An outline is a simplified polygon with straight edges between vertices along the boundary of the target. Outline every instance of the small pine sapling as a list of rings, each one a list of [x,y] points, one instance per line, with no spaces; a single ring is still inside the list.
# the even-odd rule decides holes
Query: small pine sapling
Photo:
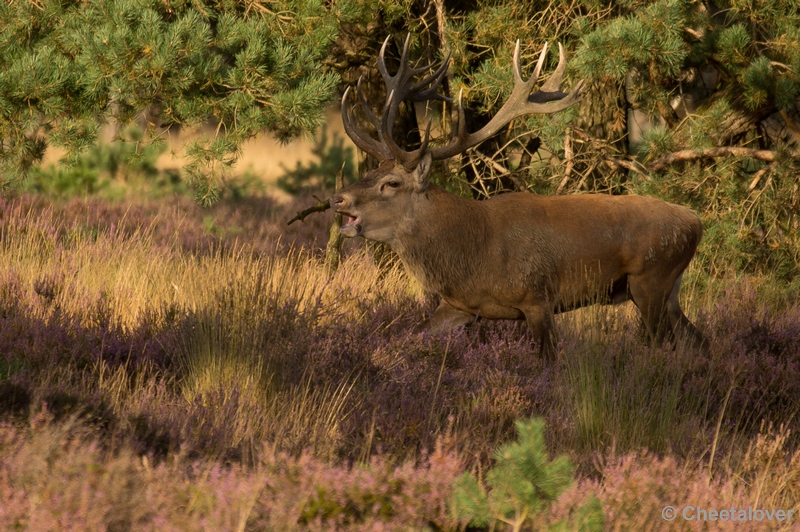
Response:
[[[487,490],[472,473],[466,472],[455,481],[452,499],[452,508],[455,516],[470,526],[487,527],[495,531],[502,522],[518,532],[526,524],[530,525],[572,484],[575,468],[567,456],[560,456],[550,461],[544,439],[544,422],[540,419],[516,421],[518,441],[505,444],[494,453],[495,465],[486,475]],[[603,519],[599,501],[593,497],[575,512],[571,523],[562,520],[550,526],[550,530],[602,530]]]

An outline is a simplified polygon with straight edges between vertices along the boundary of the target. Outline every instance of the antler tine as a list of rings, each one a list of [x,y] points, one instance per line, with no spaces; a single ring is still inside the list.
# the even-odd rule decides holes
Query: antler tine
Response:
[[[432,67],[434,63],[432,63],[422,67],[411,67],[408,62],[408,56],[411,34],[408,33],[405,40],[400,60],[400,67],[397,74],[393,77],[398,77],[402,69],[406,74],[405,78],[409,79],[417,75],[428,71]],[[414,85],[425,85],[421,82]]]
[[[356,88],[356,92],[362,109],[366,115],[368,119],[372,124],[376,130],[380,130],[381,125],[379,120],[369,105],[364,95],[361,84],[362,84],[362,77],[360,76],[358,80]]]
[[[402,70],[405,66],[408,70],[408,56],[410,41],[411,34],[407,33],[400,59],[400,68],[397,73],[396,77],[400,74],[400,70]]]
[[[438,90],[444,79],[449,66],[450,54],[431,74],[416,82],[411,83],[415,77],[430,70],[433,65],[415,68],[409,65],[410,34],[407,34],[400,57],[400,62],[395,75],[390,74],[387,66],[385,56],[391,37],[387,36],[381,47],[378,58],[377,65],[386,85],[387,97],[380,121],[373,113],[368,113],[368,117],[378,131],[380,141],[397,161],[408,167],[415,166],[424,153],[430,140],[429,131],[420,148],[412,152],[404,151],[393,138],[393,128],[400,103],[405,100],[412,101],[424,101],[431,100],[452,101],[452,99],[439,94]],[[363,105],[365,101],[363,95],[359,94]]]
[[[360,105],[366,117],[377,131],[378,139],[374,138],[355,124],[354,117],[355,106],[348,108],[348,100],[351,87],[347,88],[342,98],[341,108],[343,124],[347,133],[359,148],[380,160],[393,159],[411,170],[427,152],[430,141],[431,122],[429,122],[420,147],[413,151],[404,151],[393,138],[393,129],[399,105],[403,100],[416,101],[438,100],[451,101],[453,99],[437,93],[449,69],[450,53],[433,72],[416,82],[412,83],[413,78],[431,69],[432,65],[416,68],[410,67],[408,59],[411,37],[408,33],[404,43],[397,72],[391,76],[386,65],[385,54],[392,36],[387,36],[382,45],[378,56],[377,65],[386,86],[387,96],[380,119],[369,105],[362,88],[362,77],[358,80],[355,91]],[[460,99],[459,108],[459,137],[467,138],[463,107]]]
[[[384,146],[391,152],[391,156],[408,170],[413,170],[419,161],[427,151],[427,148],[430,141],[430,132],[432,123],[429,121],[425,135],[422,140],[421,146],[417,150],[411,151],[404,151],[394,140],[392,134],[392,127],[393,123],[387,119],[389,111],[395,106],[392,105],[396,95],[393,90],[388,96],[387,101],[381,121],[379,132],[380,139]]]
[[[368,119],[378,132],[378,140],[358,129],[353,121],[352,110],[348,110],[347,104],[350,88],[345,91],[342,100],[342,116],[345,130],[358,147],[380,160],[393,159],[411,170],[427,152],[436,160],[442,160],[453,156],[491,137],[517,117],[527,114],[549,114],[565,109],[578,101],[583,85],[581,80],[570,93],[561,92],[560,87],[566,67],[566,57],[563,46],[559,43],[559,63],[550,78],[535,92],[531,92],[539,77],[547,56],[548,44],[544,44],[533,73],[528,80],[523,80],[520,62],[520,40],[516,42],[513,57],[514,86],[508,100],[488,123],[476,133],[467,133],[463,103],[463,89],[458,94],[458,125],[454,128],[449,144],[428,150],[431,125],[430,121],[419,149],[410,152],[400,148],[392,135],[399,104],[404,100],[417,101],[436,100],[453,101],[437,92],[449,68],[450,55],[431,73],[419,81],[412,83],[414,77],[430,69],[431,65],[421,68],[411,68],[408,63],[410,33],[405,40],[397,72],[392,76],[386,67],[385,53],[391,37],[386,38],[380,50],[377,66],[386,84],[387,96],[380,120],[369,106],[363,92],[360,78],[356,89],[358,100]]]
[[[548,44],[546,41],[544,44],[533,73],[528,81],[528,83],[531,87],[537,82],[541,72],[547,54]]]
[[[359,148],[381,161],[391,158],[392,154],[387,147],[382,146],[379,142],[365,134],[356,127],[352,120],[352,114],[347,105],[347,101],[351,87],[347,87],[342,99],[341,108],[343,123],[346,132]]]
[[[404,166],[407,171],[412,171],[417,165],[428,150],[428,146],[430,141],[430,134],[432,122],[429,120],[426,130],[419,148],[411,152],[401,151],[401,156],[397,160]]]
[[[380,140],[389,151],[394,159],[405,164],[409,152],[402,150],[393,138],[393,132],[394,120],[397,108],[395,102],[396,94],[394,90],[391,90],[388,95],[380,122],[380,127],[378,130]]]
[[[513,56],[514,86],[506,102],[490,121],[479,131],[469,134],[466,131],[461,95],[459,95],[459,117],[458,132],[450,144],[432,149],[431,154],[434,160],[447,159],[491,137],[517,117],[529,114],[549,114],[565,109],[578,101],[583,82],[579,82],[571,93],[564,93],[559,90],[566,64],[566,58],[562,46],[559,45],[560,61],[553,75],[544,83],[540,89],[533,93],[530,92],[538,79],[545,61],[548,44],[544,45],[533,74],[526,82],[522,77],[520,62],[520,44],[517,40]]]
[[[410,42],[410,34],[407,34],[401,55],[398,69],[394,76],[390,74],[386,65],[385,54],[390,38],[389,36],[384,42],[379,53],[378,66],[387,88],[387,93],[395,91],[394,106],[388,114],[389,121],[393,123],[396,116],[396,109],[403,100],[417,101],[435,100],[446,101],[451,101],[437,92],[447,72],[449,64],[449,54],[434,72],[419,81],[412,83],[413,78],[425,72],[429,71],[433,64],[422,67],[414,68],[409,65],[408,57]],[[431,85],[426,89],[422,88]]]
[[[544,110],[535,112],[546,113],[555,112],[548,109],[555,108],[556,111],[566,108],[562,104],[568,106],[574,104],[578,99],[582,91],[584,84],[583,80],[579,81],[570,93],[565,93],[561,91],[561,85],[567,65],[566,55],[562,44],[558,42],[559,52],[559,62],[556,68],[549,78],[536,92],[529,95],[528,102],[538,106]]]
[[[419,81],[411,85],[411,90],[414,91],[418,90],[423,87],[432,83],[438,88],[447,73],[449,66],[451,55],[449,50],[442,62],[436,68],[433,72]],[[433,67],[435,63],[432,63],[421,68],[413,69],[419,73],[427,72]]]
[[[450,102],[454,99],[437,93],[448,71],[450,58],[450,53],[448,52],[443,61],[433,73],[414,84],[409,88],[410,96],[407,98],[413,101],[419,101],[436,100]],[[420,70],[425,71],[429,70],[432,64]],[[431,85],[427,89],[419,90],[428,85]]]
[[[380,122],[380,127],[378,130],[380,140],[388,146],[387,139],[392,143],[393,121],[391,123],[387,120],[391,111],[393,101],[395,94],[394,89],[388,93],[388,94]]]
[[[466,127],[466,120],[465,113],[463,107],[463,89],[460,89],[459,93],[458,102],[458,131],[457,133],[459,138],[466,138],[467,134]]]
[[[406,38],[400,60],[400,65],[396,74],[392,76],[389,72],[385,60],[385,52],[391,37],[387,36],[380,50],[377,65],[386,86],[387,98],[382,115],[381,126],[378,133],[382,133],[382,140],[393,153],[400,148],[392,141],[392,134],[394,123],[399,105],[405,96],[402,92],[403,85],[407,82],[409,75],[407,61],[408,50],[410,42],[410,32]]]
[[[541,86],[540,91],[549,92],[559,91],[564,73],[567,65],[566,60],[566,55],[563,47],[561,43],[558,43],[559,51],[559,62],[555,70],[548,80]]]
[[[522,76],[522,72],[520,62],[520,42],[518,38],[516,42],[513,58],[513,66],[515,81],[515,88],[518,86],[522,86],[530,90],[538,80],[545,60],[548,46],[546,41],[540,54],[534,71],[526,82]]]
[[[378,58],[377,65],[380,72],[385,81],[391,80],[391,77],[386,66],[385,61],[385,51],[387,47],[391,37],[392,36],[388,34],[381,47]]]
[[[408,65],[408,54],[410,42],[410,32],[406,38],[401,55],[399,68],[395,75],[390,74],[386,65],[385,58],[385,51],[392,36],[387,36],[380,50],[377,65],[380,72],[386,84],[397,84],[398,81],[403,82],[407,81],[410,77],[426,71],[430,68],[430,65],[426,67],[416,69],[412,68]]]
[[[520,83],[524,83],[522,76],[521,68],[520,63],[520,41],[521,40],[517,39],[514,50],[513,55],[512,62],[515,81],[515,86]]]

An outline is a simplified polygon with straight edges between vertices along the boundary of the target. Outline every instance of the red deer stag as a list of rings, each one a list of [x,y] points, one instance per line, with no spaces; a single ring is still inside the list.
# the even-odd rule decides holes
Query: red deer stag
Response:
[[[460,93],[458,101],[459,121],[448,144],[429,148],[430,125],[418,150],[406,151],[391,136],[401,101],[449,100],[437,92],[448,69],[449,57],[429,75],[418,81],[413,80],[430,69],[409,67],[407,38],[396,75],[389,74],[384,57],[388,37],[379,53],[378,66],[386,84],[387,97],[380,119],[369,107],[359,85],[356,90],[362,110],[377,131],[377,139],[356,127],[348,105],[349,87],[342,98],[342,115],[346,131],[357,146],[380,161],[380,166],[330,199],[330,206],[344,217],[341,233],[347,237],[359,236],[388,244],[425,289],[440,296],[440,304],[426,324],[431,331],[438,332],[465,325],[479,317],[493,319],[525,319],[546,357],[554,356],[553,314],[596,302],[611,304],[632,299],[639,309],[650,338],[657,342],[670,333],[701,346],[704,338],[683,313],[679,303],[680,278],[696,251],[703,230],[698,216],[688,208],[637,195],[617,196],[594,194],[546,197],[524,192],[501,194],[484,201],[461,198],[429,182],[432,161],[450,158],[491,137],[512,120],[526,114],[559,112],[578,101],[582,82],[569,93],[560,92],[566,61],[564,49],[559,45],[560,60],[552,76],[537,91],[533,92],[546,56],[545,44],[530,80],[522,80],[519,41],[513,55],[514,88],[506,103],[480,132],[467,133]]]

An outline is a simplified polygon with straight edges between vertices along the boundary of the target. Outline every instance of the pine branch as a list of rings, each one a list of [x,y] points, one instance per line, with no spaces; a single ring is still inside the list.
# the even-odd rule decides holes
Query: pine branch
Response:
[[[713,148],[694,150],[683,150],[669,154],[657,160],[647,167],[648,171],[655,172],[662,169],[667,166],[675,163],[695,160],[703,158],[712,158],[732,155],[743,157],[749,157],[769,162],[775,161],[776,157],[776,152],[768,150],[762,150],[740,147],[719,147]]]
[[[286,223],[290,225],[296,221],[302,221],[309,215],[318,212],[324,212],[330,208],[329,200],[324,201],[315,196],[313,196],[317,201],[318,203],[308,208],[301,211],[298,211],[296,216]]]

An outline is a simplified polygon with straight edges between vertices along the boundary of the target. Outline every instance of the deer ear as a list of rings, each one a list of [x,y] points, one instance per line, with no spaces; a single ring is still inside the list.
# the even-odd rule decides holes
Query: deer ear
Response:
[[[429,179],[432,163],[432,157],[430,153],[426,153],[418,163],[413,173],[418,191],[422,191],[427,190],[429,183]]]

